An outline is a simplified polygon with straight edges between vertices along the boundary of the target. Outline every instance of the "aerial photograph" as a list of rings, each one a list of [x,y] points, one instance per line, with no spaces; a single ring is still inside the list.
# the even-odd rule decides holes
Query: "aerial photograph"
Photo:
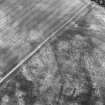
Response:
[[[105,105],[105,0],[0,0],[0,105]]]

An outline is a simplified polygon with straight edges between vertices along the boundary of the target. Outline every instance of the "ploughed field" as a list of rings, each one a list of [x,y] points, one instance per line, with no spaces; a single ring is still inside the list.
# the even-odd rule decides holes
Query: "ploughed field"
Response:
[[[105,10],[100,7],[96,6],[92,11],[86,14],[84,12],[82,17],[75,21],[69,24],[63,29],[54,37],[50,40],[30,59],[21,66],[18,70],[14,77],[9,78],[9,80],[0,87],[0,105],[104,105],[105,103],[105,52],[104,43],[105,39],[104,34],[104,20],[103,16],[105,15],[103,11]],[[0,9],[1,9],[0,13],[1,17],[5,17],[0,22],[1,26],[0,27],[0,79],[4,76],[22,59],[40,43],[45,39],[57,28],[65,22],[70,16],[75,14],[75,12],[79,9],[75,8],[75,10],[70,3],[68,0],[64,3],[63,0],[57,1],[56,0],[52,1],[43,0],[39,2],[38,0],[33,1],[34,0],[6,0],[1,2]],[[80,0],[77,0],[75,4],[77,6]],[[70,5],[73,9],[69,8]]]

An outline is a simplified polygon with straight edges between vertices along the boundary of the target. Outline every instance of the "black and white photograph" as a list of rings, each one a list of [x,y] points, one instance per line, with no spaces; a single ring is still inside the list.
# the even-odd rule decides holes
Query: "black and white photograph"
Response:
[[[0,0],[0,105],[105,105],[105,0]]]

